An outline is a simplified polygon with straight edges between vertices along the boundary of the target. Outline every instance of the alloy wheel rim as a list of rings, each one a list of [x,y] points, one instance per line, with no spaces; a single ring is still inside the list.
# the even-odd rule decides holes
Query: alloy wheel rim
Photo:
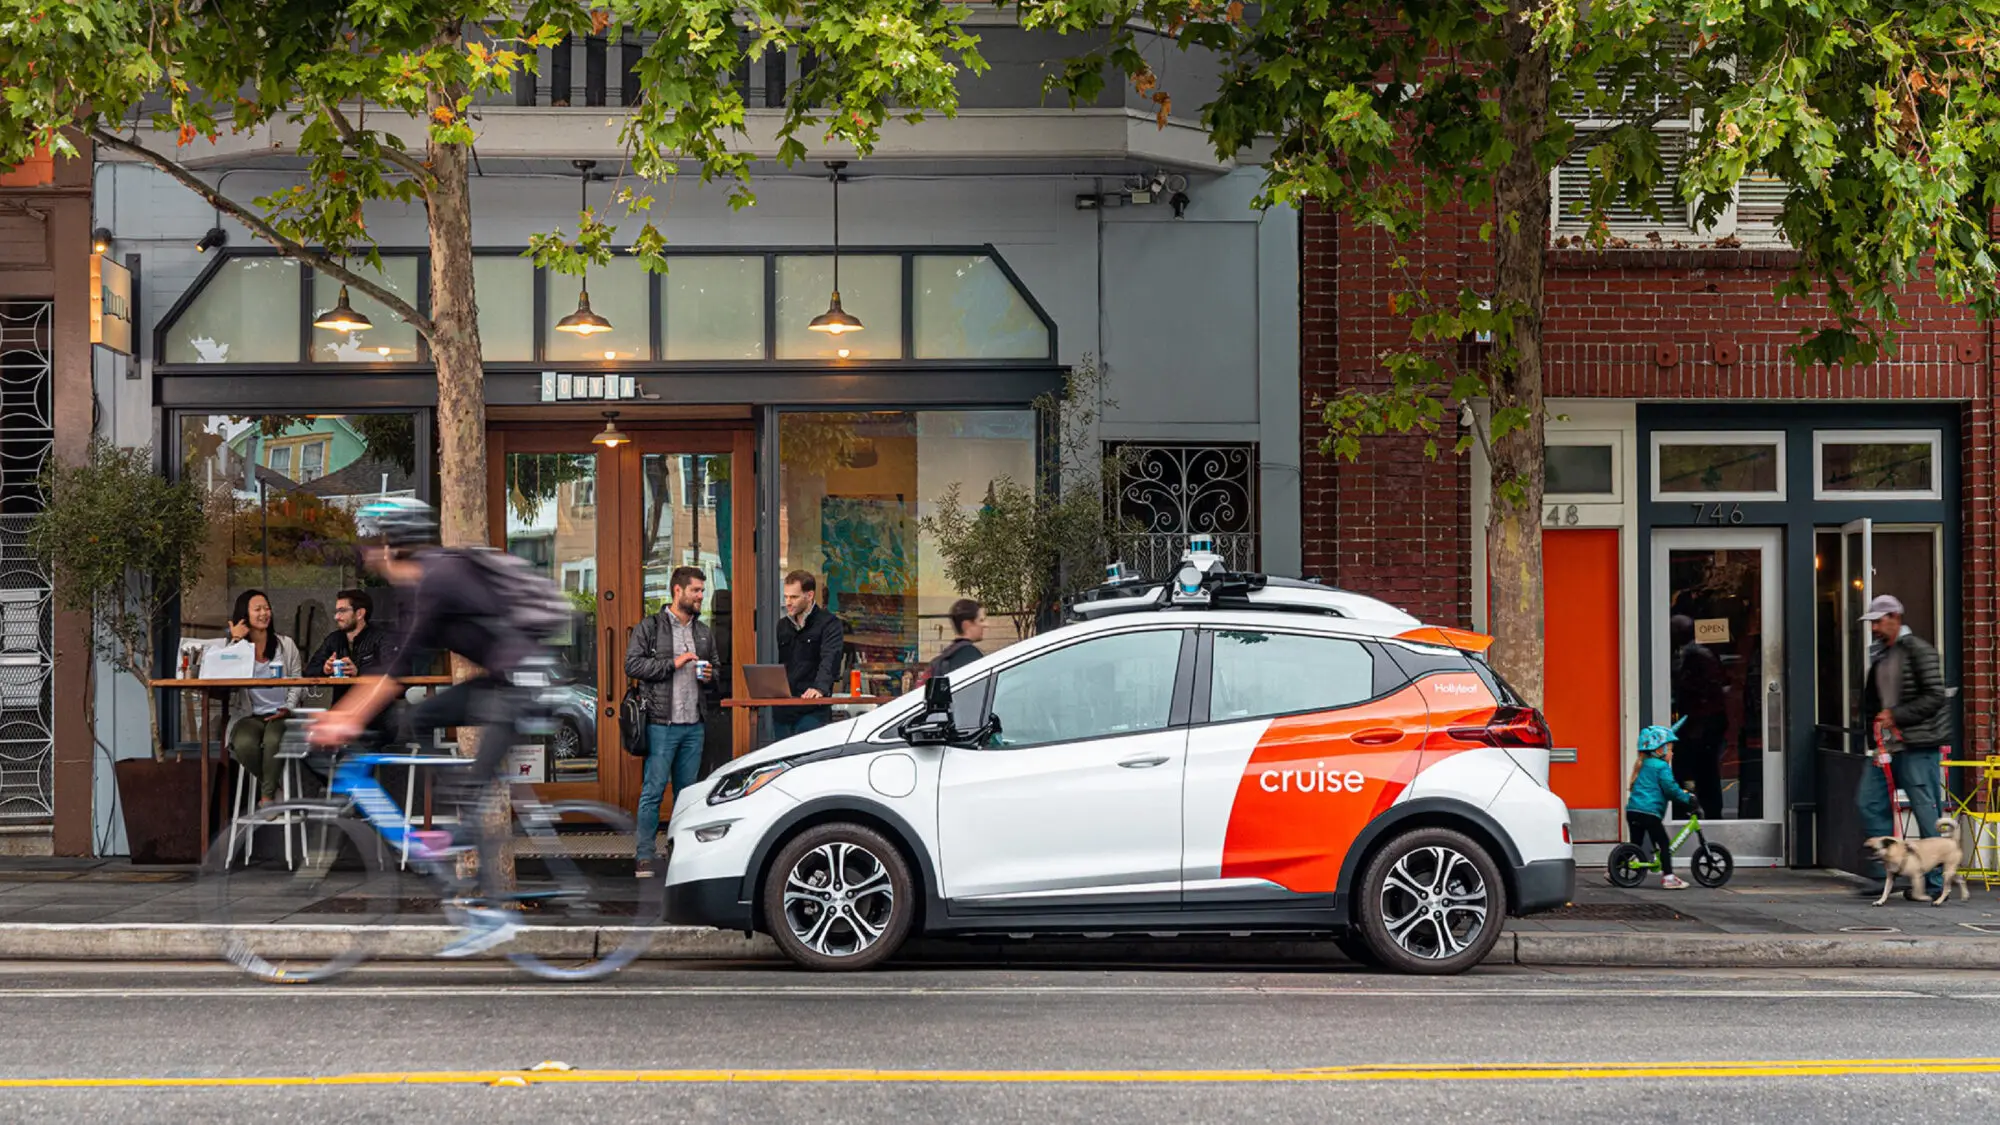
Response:
[[[581,733],[566,722],[558,727],[553,748],[554,757],[567,758],[576,756],[582,745]]]
[[[1488,923],[1488,888],[1476,864],[1463,853],[1444,845],[1432,845],[1412,850],[1397,860],[1384,882],[1380,897],[1381,916],[1391,939],[1408,954],[1426,960],[1441,960],[1456,956],[1475,945]]]
[[[795,938],[813,952],[830,957],[852,957],[874,946],[886,931],[895,909],[893,884],[884,861],[864,846],[835,841],[810,850],[794,864],[785,881],[782,913]]]

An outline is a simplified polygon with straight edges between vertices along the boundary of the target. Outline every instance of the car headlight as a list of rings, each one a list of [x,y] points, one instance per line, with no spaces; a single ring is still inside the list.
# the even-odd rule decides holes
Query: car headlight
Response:
[[[792,767],[794,763],[787,761],[776,761],[724,775],[718,779],[707,798],[707,804],[716,805],[742,798],[755,792]]]

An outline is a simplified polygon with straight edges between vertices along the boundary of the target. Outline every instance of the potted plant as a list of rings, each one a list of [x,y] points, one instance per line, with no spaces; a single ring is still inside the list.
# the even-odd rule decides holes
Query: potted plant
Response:
[[[65,610],[90,616],[93,655],[139,682],[148,705],[150,756],[113,763],[132,861],[140,863],[194,862],[208,826],[199,824],[200,761],[166,758],[161,740],[158,694],[147,685],[154,672],[156,642],[174,605],[193,588],[200,575],[209,526],[209,499],[195,481],[170,482],[155,472],[150,448],[124,449],[99,440],[81,464],[51,463],[42,476],[47,505],[29,529],[28,544],[52,581],[56,602]],[[77,721],[90,722],[95,708],[89,697],[82,702]]]
[[[1138,529],[1131,521],[1119,517],[1107,499],[1116,495],[1127,462],[1123,454],[1107,454],[1098,438],[1097,423],[1104,410],[1116,405],[1103,399],[1103,375],[1087,356],[1066,378],[1062,394],[1041,396],[1034,405],[1056,447],[1035,481],[1021,482],[1005,476],[995,479],[977,506],[967,505],[956,482],[945,490],[931,516],[920,521],[920,531],[933,539],[944,562],[947,580],[964,596],[980,602],[990,615],[1009,618],[1018,637],[1025,638],[1058,615],[1065,597],[1102,582],[1105,568]]]

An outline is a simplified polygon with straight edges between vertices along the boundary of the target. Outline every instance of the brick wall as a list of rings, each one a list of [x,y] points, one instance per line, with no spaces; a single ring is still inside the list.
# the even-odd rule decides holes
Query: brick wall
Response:
[[[1967,663],[1962,678],[1968,732],[1975,747],[1986,747],[1996,732],[1990,711],[2000,699],[2000,549],[1994,422],[2000,411],[2000,328],[1939,300],[1922,280],[1905,295],[1897,355],[1864,367],[1800,370],[1784,352],[1801,328],[1824,322],[1824,301],[1797,297],[1781,304],[1771,293],[1792,263],[1792,254],[1774,250],[1554,249],[1548,259],[1545,346],[1545,395],[1653,400],[1947,400],[1963,402],[1963,591]],[[1415,241],[1399,245],[1311,207],[1303,214],[1301,384],[1304,401],[1304,572],[1392,601],[1429,621],[1464,624],[1470,617],[1469,477],[1463,459],[1427,460],[1420,439],[1387,437],[1370,440],[1357,464],[1334,463],[1317,451],[1325,431],[1314,405],[1346,388],[1380,387],[1387,381],[1379,356],[1409,343],[1409,321],[1390,312],[1388,298],[1411,284],[1389,266],[1400,252],[1440,292],[1491,276],[1489,261],[1470,218],[1441,217]]]

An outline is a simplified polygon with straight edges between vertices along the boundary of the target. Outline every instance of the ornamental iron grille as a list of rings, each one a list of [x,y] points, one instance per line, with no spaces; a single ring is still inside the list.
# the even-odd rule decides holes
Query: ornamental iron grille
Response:
[[[28,528],[45,503],[39,477],[52,451],[52,303],[47,301],[0,301],[0,822],[47,821],[52,815],[52,603],[49,581],[26,547]]]
[[[1256,571],[1259,555],[1257,482],[1258,448],[1253,444],[1109,443],[1108,454],[1123,459],[1115,513],[1136,528],[1128,540],[1123,559],[1149,579],[1165,579],[1185,554],[1191,534],[1211,535],[1217,551],[1234,570]]]

